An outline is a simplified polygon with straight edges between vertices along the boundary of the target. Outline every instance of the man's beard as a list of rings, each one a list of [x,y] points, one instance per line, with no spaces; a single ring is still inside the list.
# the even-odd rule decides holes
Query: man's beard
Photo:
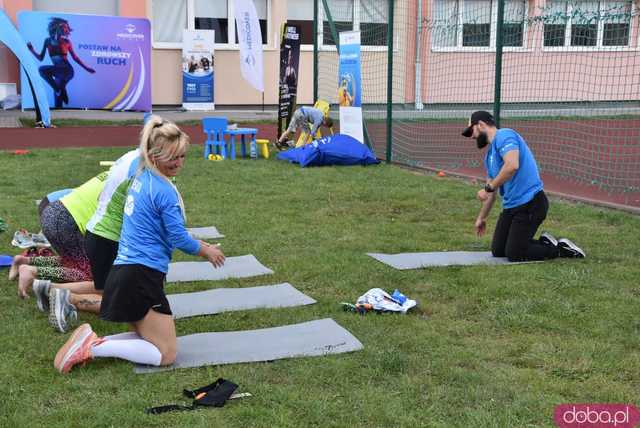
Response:
[[[476,138],[476,142],[478,149],[482,149],[483,148],[489,144],[489,140],[487,134],[485,133],[480,133],[478,137]]]

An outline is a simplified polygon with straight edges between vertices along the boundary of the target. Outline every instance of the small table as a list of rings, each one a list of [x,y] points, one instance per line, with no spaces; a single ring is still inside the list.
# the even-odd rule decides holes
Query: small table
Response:
[[[245,136],[249,136],[251,138],[250,143],[250,152],[257,157],[257,146],[256,141],[257,129],[253,128],[237,128],[235,129],[228,129],[224,131],[224,135],[229,135],[230,137],[229,143],[231,144],[231,150],[230,157],[233,161],[236,157],[235,142],[235,138],[238,134],[241,138],[241,146],[242,156],[246,158]]]

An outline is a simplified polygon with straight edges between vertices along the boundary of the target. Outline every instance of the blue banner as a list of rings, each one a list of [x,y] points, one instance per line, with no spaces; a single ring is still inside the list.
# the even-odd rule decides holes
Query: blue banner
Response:
[[[214,54],[215,32],[212,30],[188,30],[184,29],[183,34],[182,69],[183,79],[183,107],[188,110],[214,110]]]
[[[361,107],[361,65],[360,32],[340,32],[340,39],[339,66],[338,94],[338,105],[344,107]]]

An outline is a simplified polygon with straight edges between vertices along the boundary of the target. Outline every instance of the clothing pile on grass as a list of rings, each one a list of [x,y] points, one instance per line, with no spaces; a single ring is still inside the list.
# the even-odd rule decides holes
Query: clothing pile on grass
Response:
[[[358,298],[355,304],[343,302],[342,305],[345,310],[363,314],[371,311],[380,313],[391,312],[406,314],[409,310],[417,305],[416,301],[408,298],[396,289],[391,295],[379,288],[373,288]]]

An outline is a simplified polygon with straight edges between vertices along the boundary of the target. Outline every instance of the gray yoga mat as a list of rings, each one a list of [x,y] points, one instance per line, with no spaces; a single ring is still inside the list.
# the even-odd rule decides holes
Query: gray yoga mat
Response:
[[[194,239],[216,239],[223,238],[225,235],[220,234],[216,227],[212,226],[208,227],[201,227],[187,228],[187,230]]]
[[[289,283],[281,283],[281,284],[243,288],[221,288],[198,292],[175,294],[167,295],[174,318],[178,319],[201,315],[215,314],[224,312],[263,308],[275,308],[307,305],[316,303],[315,300],[299,291]]]
[[[493,257],[490,251],[482,252],[456,251],[451,252],[402,253],[396,254],[370,253],[366,254],[381,262],[399,270],[416,269],[428,267],[482,265],[495,265],[525,263],[530,262],[510,262],[505,258]]]
[[[319,356],[357,351],[363,349],[363,345],[350,333],[330,318],[296,324],[256,330],[204,333],[190,335],[177,338],[177,356],[174,364],[166,367],[159,367],[140,365],[135,366],[135,373],[147,373],[182,368],[239,363],[270,361],[279,359],[312,356]]]
[[[167,282],[201,281],[206,280],[221,280],[229,278],[239,278],[250,277],[268,274],[273,274],[273,271],[267,268],[263,265],[252,255],[243,255],[245,256],[227,257],[224,266],[215,269],[209,262],[177,262],[169,264],[168,272],[166,278]]]

